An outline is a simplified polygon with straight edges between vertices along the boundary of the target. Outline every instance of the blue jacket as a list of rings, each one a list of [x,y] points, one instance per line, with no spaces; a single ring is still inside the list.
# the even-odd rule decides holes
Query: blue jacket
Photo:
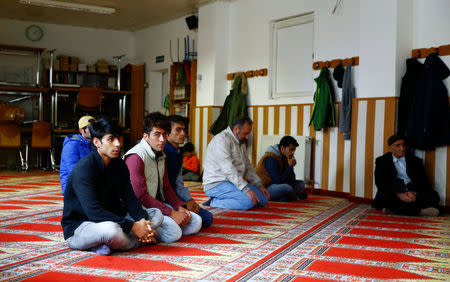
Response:
[[[60,169],[60,181],[62,190],[62,194],[64,195],[66,183],[69,176],[73,168],[78,161],[82,158],[88,155],[92,150],[89,141],[80,134],[73,134],[65,137],[61,154]]]

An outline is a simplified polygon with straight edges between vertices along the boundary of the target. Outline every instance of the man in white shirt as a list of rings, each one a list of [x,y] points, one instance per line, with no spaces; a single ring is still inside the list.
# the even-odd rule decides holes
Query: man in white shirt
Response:
[[[211,197],[210,205],[214,207],[241,210],[247,210],[257,205],[264,206],[270,198],[269,193],[266,188],[262,185],[261,180],[257,174],[250,161],[247,154],[246,144],[252,129],[252,121],[247,116],[239,119],[232,125],[213,137],[208,146],[205,156],[203,168],[203,182],[204,190],[207,196]]]

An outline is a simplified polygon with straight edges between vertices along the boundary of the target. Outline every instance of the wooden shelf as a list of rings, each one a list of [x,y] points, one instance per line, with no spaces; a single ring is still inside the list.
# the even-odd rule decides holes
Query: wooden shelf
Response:
[[[196,93],[197,65],[197,61],[192,61],[186,62],[175,63],[171,65],[170,72],[170,105],[169,114],[176,114],[175,109],[175,105],[180,104],[184,104],[184,107],[186,107],[188,115],[186,117],[184,112],[181,116],[183,116],[189,124],[187,129],[189,130],[188,135],[193,136],[194,131],[194,126],[193,122],[196,103]],[[187,64],[191,64],[187,74],[185,74],[190,76],[186,78],[186,83],[174,83],[177,82],[183,82],[175,79],[177,78],[180,79],[181,73],[175,74],[181,71],[181,69],[186,70],[185,68]],[[190,98],[176,99],[174,98],[176,90],[176,88],[185,88],[184,95]]]
[[[48,88],[51,89],[59,91],[74,92],[79,92],[80,88],[81,87],[67,87],[55,86],[57,87]]]
[[[59,90],[57,91],[74,92],[79,92],[79,91],[81,87],[77,88],[78,87],[61,87],[57,86],[59,87],[48,88],[50,89]],[[132,92],[130,91],[121,91],[106,89],[102,89],[102,92],[105,94],[118,94],[123,95],[132,94]]]
[[[106,94],[132,94],[132,92],[130,91],[121,91],[113,90],[105,89],[101,91]]]
[[[76,129],[58,129],[54,128],[56,129],[52,129],[52,132],[57,133],[76,133],[79,131]]]
[[[190,102],[191,100],[190,98],[187,98],[183,99],[173,99],[172,101],[173,103],[177,103]]]
[[[0,50],[17,51],[22,51],[39,53],[44,51],[45,49],[46,48],[29,47],[25,46],[11,45],[0,44]]]
[[[45,92],[49,89],[48,88],[36,87],[28,86],[24,86],[6,85],[0,85],[0,90],[9,91],[14,91],[39,92]]]
[[[190,86],[190,84],[186,83],[184,84],[171,84],[172,87],[181,87],[179,88],[183,87]]]

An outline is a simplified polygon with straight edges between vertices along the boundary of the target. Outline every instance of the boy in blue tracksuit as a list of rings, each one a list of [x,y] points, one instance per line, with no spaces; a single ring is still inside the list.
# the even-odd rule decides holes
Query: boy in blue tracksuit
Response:
[[[82,158],[88,155],[92,151],[92,147],[90,143],[91,138],[90,133],[88,126],[91,122],[96,120],[90,116],[84,116],[80,118],[78,123],[79,127],[79,133],[66,136],[64,140],[63,147],[61,155],[60,168],[60,181],[62,190],[62,194],[64,195],[66,183],[71,172],[76,163]]]

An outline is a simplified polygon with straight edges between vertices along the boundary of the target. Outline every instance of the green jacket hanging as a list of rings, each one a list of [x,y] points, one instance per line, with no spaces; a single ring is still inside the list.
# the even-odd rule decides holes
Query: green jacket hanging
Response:
[[[331,82],[329,68],[323,67],[320,72],[319,76],[315,80],[317,85],[316,90],[314,96],[314,102],[313,111],[309,125],[314,124],[314,131],[320,131],[322,128],[336,126],[335,105],[335,100],[334,89]]]
[[[230,125],[231,125],[238,119],[245,116],[248,116],[247,101],[248,88],[247,83],[247,79],[243,73],[238,73],[235,77],[232,88],[229,95],[227,96],[222,110],[219,116],[215,122],[210,126],[209,132],[215,135],[219,133]]]

